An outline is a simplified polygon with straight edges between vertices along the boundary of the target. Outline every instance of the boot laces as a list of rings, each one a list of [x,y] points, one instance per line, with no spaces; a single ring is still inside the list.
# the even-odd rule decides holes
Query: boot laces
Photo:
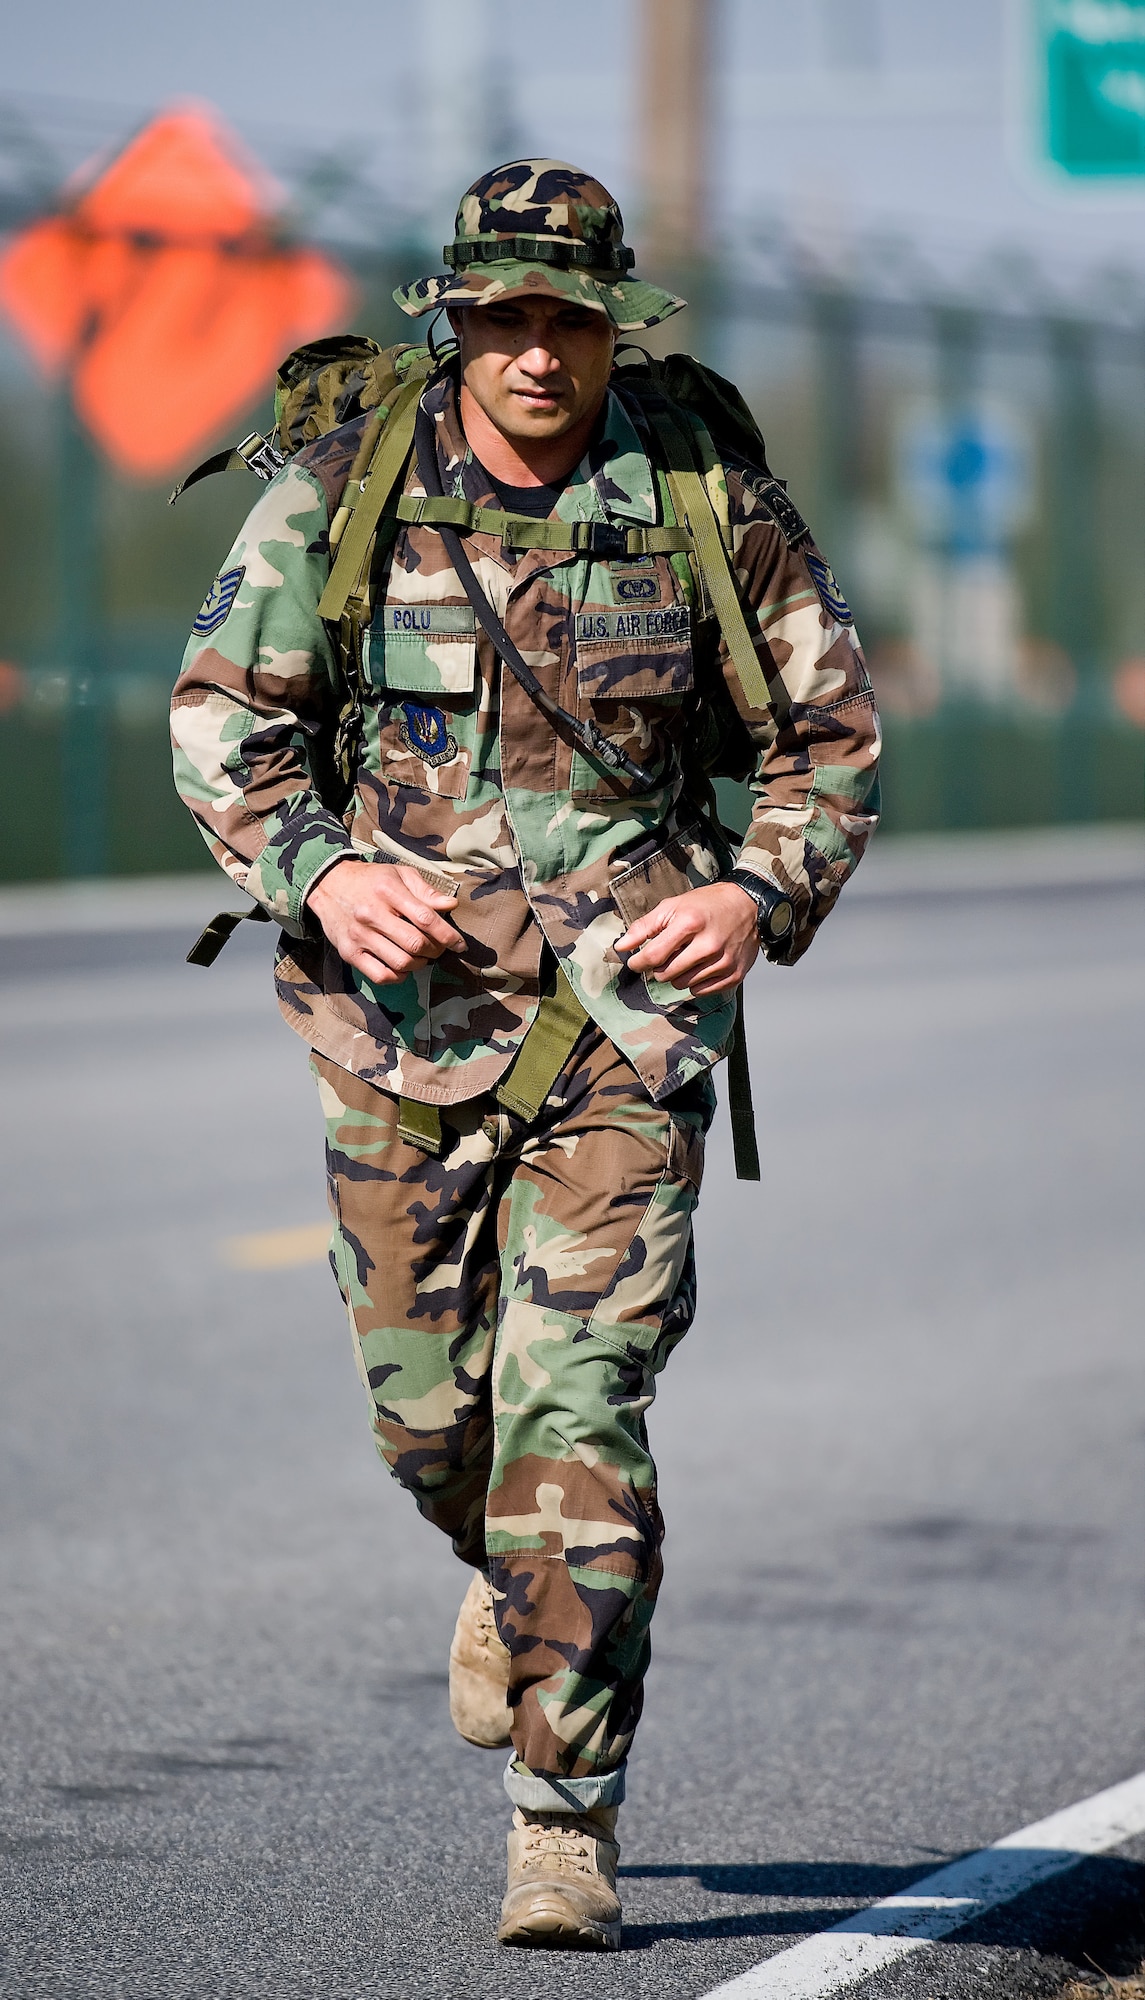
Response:
[[[576,1820],[547,1818],[528,1821],[524,1829],[524,1862],[552,1859],[586,1874],[594,1874],[596,1835]]]
[[[487,1584],[478,1601],[474,1620],[475,1634],[478,1642],[486,1651],[492,1646],[499,1647],[502,1643],[497,1628],[493,1593],[491,1585]]]

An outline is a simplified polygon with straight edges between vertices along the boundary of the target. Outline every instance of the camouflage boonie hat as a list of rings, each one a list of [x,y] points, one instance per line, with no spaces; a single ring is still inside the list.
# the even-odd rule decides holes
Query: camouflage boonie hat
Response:
[[[536,293],[605,312],[620,332],[654,326],[680,309],[686,301],[629,275],[635,255],[623,242],[623,218],[615,201],[596,179],[565,162],[530,158],[501,166],[478,179],[463,197],[456,218],[456,240],[442,251],[450,274],[422,279],[394,291],[395,301],[412,317],[446,306],[485,304]]]

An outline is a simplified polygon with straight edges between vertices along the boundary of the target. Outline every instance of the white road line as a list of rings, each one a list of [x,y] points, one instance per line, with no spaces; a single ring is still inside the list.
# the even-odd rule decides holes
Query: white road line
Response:
[[[708,2000],[822,2000],[953,1931],[1056,1874],[1145,1831],[1145,1773],[1141,1774],[1009,1835],[989,1847],[917,1881],[903,1894],[886,1898],[831,1928],[780,1952],[710,1992]]]

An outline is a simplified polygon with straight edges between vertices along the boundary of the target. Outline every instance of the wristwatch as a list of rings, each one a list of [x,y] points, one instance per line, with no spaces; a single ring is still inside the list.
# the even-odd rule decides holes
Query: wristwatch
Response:
[[[747,869],[735,869],[728,878],[747,893],[756,905],[758,937],[761,947],[769,951],[776,951],[787,943],[794,928],[795,912],[790,898],[774,884]]]

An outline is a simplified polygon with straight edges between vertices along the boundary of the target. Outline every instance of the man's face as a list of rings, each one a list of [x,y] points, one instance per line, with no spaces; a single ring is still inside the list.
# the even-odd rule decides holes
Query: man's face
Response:
[[[596,412],[603,400],[611,368],[616,333],[605,313],[550,298],[524,298],[449,311],[450,321],[461,345],[462,381],[490,421],[509,439],[522,442],[558,439]]]

